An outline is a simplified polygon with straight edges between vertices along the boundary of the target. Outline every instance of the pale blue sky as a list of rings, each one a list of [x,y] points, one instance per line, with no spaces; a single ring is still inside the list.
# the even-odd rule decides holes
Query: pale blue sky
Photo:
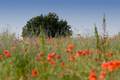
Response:
[[[67,20],[68,24],[72,26],[72,30],[74,31],[74,29],[79,30],[78,33],[83,34],[83,33],[85,29],[88,29],[93,31],[94,29],[94,23],[96,23],[97,28],[98,26],[98,31],[101,32],[102,32],[102,27],[103,21],[102,23],[103,17],[104,12],[105,14],[106,20],[106,24],[107,30],[110,35],[117,34],[120,29],[120,0],[0,0],[0,30],[1,32],[2,28],[10,27],[12,32],[16,32],[16,34],[20,34],[20,36],[22,32],[22,28],[27,22],[29,20],[33,17],[38,16],[41,14],[46,15],[50,12],[52,12],[56,13],[59,17],[59,19]],[[83,28],[81,27],[82,25],[83,27]],[[84,27],[84,30],[83,29]]]

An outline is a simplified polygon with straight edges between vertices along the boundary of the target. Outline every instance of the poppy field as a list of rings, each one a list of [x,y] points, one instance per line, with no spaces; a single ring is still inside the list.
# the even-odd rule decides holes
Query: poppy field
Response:
[[[65,37],[61,36],[57,38],[46,38],[45,40],[44,36],[33,38],[31,38],[27,37],[22,40],[19,39],[9,34],[5,33],[0,35],[0,80],[120,80],[120,44],[119,46],[120,41],[120,37],[118,36],[111,37],[107,37],[107,35],[100,36],[100,38],[96,38],[95,36],[84,37],[80,34],[77,34],[77,37],[75,38],[69,36]]]

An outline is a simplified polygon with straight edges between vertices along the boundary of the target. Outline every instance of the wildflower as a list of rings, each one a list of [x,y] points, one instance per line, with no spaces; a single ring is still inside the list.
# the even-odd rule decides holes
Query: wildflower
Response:
[[[65,50],[65,52],[69,52],[71,50]]]
[[[110,52],[109,55],[112,56],[113,56],[113,53]]]
[[[43,53],[41,51],[38,55],[38,57],[44,56],[43,55]]]
[[[47,38],[47,40],[50,40],[50,38]]]
[[[56,63],[53,61],[51,61],[50,64],[53,64],[51,65],[56,66]]]
[[[57,44],[56,47],[59,47]]]
[[[73,53],[73,49],[70,53],[72,54]]]
[[[114,64],[116,68],[120,67],[120,61],[116,60],[115,59]]]
[[[36,69],[32,71],[32,74],[33,76],[37,76],[37,72],[38,72]]]
[[[96,61],[98,61],[98,58],[95,58]]]
[[[23,40],[19,40],[20,43],[24,41]]]
[[[72,56],[71,55],[70,60],[75,60],[75,58],[76,57]]]
[[[74,69],[70,68],[69,71],[72,72],[73,70]]]
[[[14,46],[17,47],[17,45]]]
[[[84,51],[81,50],[77,51],[77,52],[81,54],[81,53]]]
[[[67,68],[67,67],[63,62],[62,64],[63,68]]]
[[[28,52],[28,49],[24,49],[23,52],[24,54],[27,50]]]
[[[105,54],[106,58],[108,55],[109,54]]]
[[[60,76],[62,77],[62,76],[66,74],[63,72],[62,72]]]
[[[85,42],[83,45],[84,46],[86,46]]]
[[[91,73],[89,77],[87,78],[90,80],[97,80],[97,77],[95,73]]]
[[[91,73],[92,73],[96,70],[94,69],[95,68],[91,69]]]
[[[37,58],[36,57],[36,61],[39,61],[41,59]]]
[[[49,61],[51,61],[51,58],[49,57],[46,59]]]
[[[116,68],[113,61],[109,61],[111,62],[108,62],[108,69],[110,72],[116,69]]]
[[[25,39],[26,41],[28,37],[26,37]]]
[[[101,51],[99,50],[97,50],[97,53],[101,53]]]
[[[0,58],[3,58],[3,55],[0,55]]]
[[[52,55],[55,56],[55,53],[53,51]]]
[[[77,34],[77,36],[81,36],[81,34]]]
[[[73,45],[69,45],[68,47],[71,51],[73,49]]]
[[[77,50],[76,56],[79,56],[80,57],[82,53],[82,50],[78,51]]]
[[[42,60],[41,64],[45,64],[44,60],[43,62]]]
[[[8,52],[8,50],[4,50],[4,54],[7,54]]]
[[[6,77],[4,80],[8,80]]]
[[[8,56],[6,57],[11,57],[10,53],[5,54]]]
[[[37,43],[33,44],[36,46],[34,47],[37,47]]]
[[[87,54],[84,52],[83,52],[82,56],[83,54],[83,56]]]
[[[91,56],[88,57],[91,58]]]
[[[90,53],[94,53],[94,50],[91,49],[89,52]]]
[[[89,54],[89,52],[90,51],[86,50],[82,53]]]
[[[28,45],[28,49],[30,46],[31,45]]]
[[[101,66],[102,69],[104,69],[108,70],[108,63],[107,62],[103,62]]]
[[[51,54],[48,54],[48,57],[52,59],[54,59],[55,55],[55,53]]]
[[[81,54],[77,52],[76,55],[76,56],[80,57],[81,55]]]
[[[1,46],[3,44],[1,43],[0,43]]]
[[[15,50],[16,47],[12,47],[11,50]]]
[[[117,38],[115,37],[113,37],[113,40]]]
[[[104,71],[101,71],[101,73],[99,77],[101,79],[105,78],[106,76]]]
[[[56,58],[60,59],[61,57],[58,55],[56,55]]]

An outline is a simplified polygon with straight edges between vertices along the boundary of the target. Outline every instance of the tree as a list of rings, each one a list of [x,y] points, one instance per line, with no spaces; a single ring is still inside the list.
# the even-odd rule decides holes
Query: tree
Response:
[[[71,27],[70,25],[67,25],[67,21],[65,20],[66,21],[60,20],[59,20],[58,16],[54,13],[50,13],[52,12],[48,13],[48,15],[44,15],[44,17],[42,14],[39,16],[34,17],[28,21],[27,20],[27,24],[21,29],[23,30],[22,35],[23,38],[27,36],[31,36],[29,35],[35,36],[33,35],[38,36],[39,36],[40,32],[40,25],[45,34],[49,37],[52,36],[50,37],[63,36],[71,36],[72,35],[72,31],[71,29],[70,31]]]

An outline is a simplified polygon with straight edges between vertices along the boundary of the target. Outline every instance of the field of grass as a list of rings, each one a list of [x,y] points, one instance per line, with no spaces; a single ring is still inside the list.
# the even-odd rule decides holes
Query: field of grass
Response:
[[[94,36],[92,36],[88,38],[82,37],[81,35],[77,35],[79,36],[75,38],[69,37],[62,37],[62,36],[58,38],[50,38],[44,39],[43,37],[39,37],[31,39],[27,37],[25,39],[21,40],[7,33],[5,33],[0,35],[0,80],[120,80],[120,44],[119,46],[120,41],[120,37],[118,36],[113,37],[109,38],[105,35],[100,37],[99,39]]]

